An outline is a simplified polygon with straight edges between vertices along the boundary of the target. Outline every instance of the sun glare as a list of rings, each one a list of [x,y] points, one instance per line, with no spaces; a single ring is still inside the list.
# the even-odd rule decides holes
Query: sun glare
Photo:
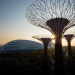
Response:
[[[55,35],[52,35],[52,38],[55,39]]]
[[[55,42],[55,35],[52,35],[53,40],[52,41],[54,44]]]

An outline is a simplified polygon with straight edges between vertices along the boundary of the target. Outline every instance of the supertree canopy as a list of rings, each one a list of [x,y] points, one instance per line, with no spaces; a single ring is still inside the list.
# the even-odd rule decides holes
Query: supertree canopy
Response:
[[[64,26],[63,32],[65,28],[66,28],[66,29],[74,24],[75,24],[75,20],[74,22],[75,18],[75,0],[37,0],[35,1],[28,7],[26,12],[26,16],[30,23],[32,23],[34,25],[47,29],[52,33],[54,33],[52,29],[52,28],[47,25],[46,24],[47,21],[51,19],[58,18],[65,18],[67,20],[68,24],[66,25],[65,23]],[[54,25],[54,29],[55,27],[58,28],[56,26],[58,25]],[[57,20],[60,22],[63,20],[61,19],[62,20]],[[61,28],[63,27],[61,26],[60,26]],[[54,23],[56,24],[55,21]],[[63,21],[62,23],[64,23]]]
[[[60,75],[62,74],[64,75],[63,59],[62,48],[61,39],[63,32],[69,28],[75,25],[75,0],[37,0],[35,1],[28,7],[26,12],[26,16],[30,23],[32,23],[34,25],[38,26],[42,28],[44,28],[48,30],[53,34],[55,35],[55,70],[54,74],[56,75]]]
[[[72,25],[73,26],[69,28],[64,30],[63,36],[64,35],[72,34],[75,35],[75,24],[74,26]]]

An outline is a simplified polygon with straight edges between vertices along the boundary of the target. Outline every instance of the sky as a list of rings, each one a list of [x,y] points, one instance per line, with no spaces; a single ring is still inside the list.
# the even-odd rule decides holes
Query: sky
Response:
[[[26,10],[31,3],[35,1],[36,0],[0,0],[0,44],[5,44],[10,41],[20,39],[31,40],[38,41],[39,43],[39,41],[33,38],[32,37],[32,36],[37,35],[47,34],[51,35],[51,33],[47,30],[36,26],[31,24],[31,22],[30,24],[28,20],[27,20],[25,15],[26,11]],[[67,45],[67,42],[64,38],[63,41],[63,45]],[[72,41],[72,45],[75,45],[75,37]]]

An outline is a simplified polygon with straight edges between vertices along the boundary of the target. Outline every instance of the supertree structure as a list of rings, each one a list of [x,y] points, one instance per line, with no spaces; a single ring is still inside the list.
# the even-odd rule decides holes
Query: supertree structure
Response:
[[[68,43],[68,56],[72,56],[71,47],[71,40],[73,39],[74,35],[75,34],[65,34],[64,36]]]
[[[75,30],[75,29],[72,29],[75,27],[71,27],[73,28],[70,28],[65,32],[63,36],[67,41],[68,46],[68,50],[66,54],[67,58],[67,60],[65,64],[67,66],[65,68],[67,69],[67,73],[72,74],[74,71],[74,62],[75,64],[73,57],[72,53],[73,55],[71,48],[71,41],[75,36],[74,34]]]
[[[34,35],[36,36],[31,36],[34,38],[42,42],[44,46],[44,64],[43,69],[44,71],[48,71],[49,70],[49,66],[48,53],[48,44],[54,39],[51,34],[50,36],[48,35]]]
[[[75,22],[74,19],[75,21],[75,0],[37,0],[35,1],[28,7],[26,12],[26,16],[30,23],[32,23],[32,24],[42,28],[44,28],[48,30],[53,34],[55,35],[55,70],[54,74],[56,75],[60,74],[59,75],[63,74],[64,75],[63,59],[62,50],[61,38],[64,31],[73,26],[74,26]]]

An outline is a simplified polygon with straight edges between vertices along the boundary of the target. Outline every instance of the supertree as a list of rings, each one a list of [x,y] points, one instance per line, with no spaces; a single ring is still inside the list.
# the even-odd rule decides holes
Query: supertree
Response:
[[[68,45],[68,59],[66,64],[67,68],[67,71],[70,72],[72,68],[71,69],[71,65],[73,64],[72,60],[73,61],[72,57],[73,59],[72,55],[71,44],[71,42],[72,38],[73,40],[74,35],[72,34],[65,34],[64,36],[67,41]]]
[[[53,34],[55,35],[55,70],[54,74],[58,75],[57,74],[61,75],[62,74],[64,75],[64,69],[63,64],[64,66],[63,62],[62,47],[61,41],[62,33],[73,25],[75,24],[75,20],[74,22],[75,18],[75,0],[37,0],[35,1],[27,8],[26,15],[27,18],[30,22],[31,23],[34,25],[38,26],[42,28],[44,28],[48,30]]]
[[[74,35],[75,34],[65,34],[64,36],[68,43],[68,56],[72,56],[71,47],[71,40],[73,39]]]
[[[55,38],[51,36],[53,35],[48,36],[50,35],[34,35],[36,36],[31,36],[36,39],[37,39],[43,43],[44,47],[44,62],[43,67],[43,71],[45,71],[45,72],[50,70],[49,66],[48,53],[48,44]]]
[[[67,58],[65,65],[66,67],[65,66],[67,73],[72,74],[74,74],[74,65],[75,61],[74,63],[73,53],[71,49],[71,40],[74,38],[75,34],[74,36],[75,31],[74,27],[69,28],[64,34],[63,37],[67,40],[68,46],[68,50],[66,54]]]
[[[63,37],[67,40],[68,46],[68,53],[67,53],[70,57],[71,55],[71,41],[75,36],[75,29],[74,28],[75,26],[73,26],[71,27],[65,31],[65,34],[64,32]]]

